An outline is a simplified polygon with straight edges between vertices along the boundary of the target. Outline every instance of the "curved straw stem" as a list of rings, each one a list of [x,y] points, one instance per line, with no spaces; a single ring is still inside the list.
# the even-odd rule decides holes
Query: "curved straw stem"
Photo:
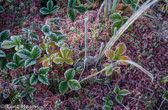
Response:
[[[153,82],[154,78],[152,74],[143,68],[143,67],[136,63],[132,61],[128,60],[120,60],[116,61],[116,62],[112,64],[111,62],[111,64],[100,71],[94,74],[88,76],[79,82],[82,82],[86,80],[99,74],[109,68],[112,68],[114,64],[115,65],[120,64],[122,62],[126,62],[137,67],[138,68],[146,74],[151,78],[151,82]]]

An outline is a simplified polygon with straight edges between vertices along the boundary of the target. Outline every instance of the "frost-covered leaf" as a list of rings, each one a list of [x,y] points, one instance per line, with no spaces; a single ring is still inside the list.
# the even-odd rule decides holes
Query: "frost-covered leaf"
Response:
[[[50,41],[55,41],[57,43],[63,40],[67,40],[67,36],[63,35],[58,35],[54,33],[51,33],[49,37]]]
[[[26,96],[27,94],[27,92],[26,91],[22,91],[20,94],[20,95],[22,98]]]
[[[105,49],[105,53],[106,57],[108,57],[111,61],[113,59],[115,54],[114,55],[114,51],[110,49],[106,50]]]
[[[47,3],[47,7],[50,11],[52,9],[53,5],[53,1],[51,0],[49,0]]]
[[[38,81],[38,75],[32,75],[30,78],[30,84],[33,85],[37,83]]]
[[[27,43],[23,44],[24,48],[28,50],[29,51],[31,51],[34,45],[32,44]]]
[[[12,84],[14,85],[18,84],[19,80],[20,79],[16,78],[14,80],[13,78]]]
[[[5,30],[1,32],[0,35],[0,42],[2,42],[8,38],[10,33],[10,31],[9,30]]]
[[[22,80],[26,80],[27,78],[24,76],[22,76],[18,79]]]
[[[41,55],[41,51],[39,47],[38,46],[34,46],[31,53],[33,58],[36,59],[40,57]]]
[[[50,10],[47,8],[44,7],[40,9],[40,13],[44,14],[45,15],[50,14]]]
[[[108,76],[112,75],[113,71],[112,68],[108,68],[105,72],[105,75]]]
[[[4,9],[1,5],[0,8],[0,13],[4,12]]]
[[[79,90],[81,87],[80,82],[77,80],[73,79],[68,81],[68,86],[69,86],[71,90]]]
[[[120,60],[121,57],[120,56],[125,53],[126,49],[126,45],[123,43],[119,43],[116,48],[115,53],[114,61],[115,60]]]
[[[21,49],[23,50],[19,50],[16,54],[21,58],[31,58],[31,53],[26,49]]]
[[[34,40],[39,40],[39,36],[35,34],[33,34],[32,37]]]
[[[75,14],[73,10],[69,10],[68,13],[67,13],[69,18],[74,22],[76,18]]]
[[[103,97],[102,99],[106,102],[109,100],[108,97]]]
[[[39,76],[38,74],[38,80],[44,84],[48,85],[49,83],[48,78],[44,75],[40,74]]]
[[[25,67],[27,67],[33,65],[37,63],[37,61],[32,58],[27,58],[29,59],[25,60]]]
[[[26,60],[21,60],[18,65],[20,68],[24,67],[25,61]]]
[[[68,89],[68,85],[67,81],[62,81],[59,85],[59,90],[61,94],[67,93],[66,92]]]
[[[115,98],[118,103],[122,103],[122,101],[123,99],[121,95],[117,95]]]
[[[66,57],[71,57],[73,53],[71,53],[73,52],[65,48],[60,48],[61,54],[64,59],[68,58]]]
[[[114,22],[119,21],[122,19],[121,15],[117,13],[113,13],[115,14],[110,15],[110,20]]]
[[[6,58],[4,58],[0,60],[0,66],[1,70],[5,69],[6,67],[6,65],[8,62]]]
[[[5,49],[9,49],[13,47],[18,46],[12,41],[6,40],[2,42],[1,47]]]
[[[104,110],[111,110],[111,107],[109,105],[105,105],[101,108]]]
[[[119,94],[123,96],[130,94],[130,92],[128,90],[124,89],[122,90],[121,90]]]
[[[123,2],[127,5],[129,5],[133,2],[130,0],[123,0]]]
[[[60,7],[59,6],[55,6],[51,9],[51,13],[53,13],[59,10]]]
[[[19,80],[19,83],[22,88],[26,88],[26,86],[22,80]]]
[[[62,35],[62,33],[58,31],[55,31],[51,33],[54,33],[58,36]]]
[[[66,63],[72,65],[73,63],[73,62],[72,58],[66,58],[65,61]]]
[[[49,69],[48,67],[41,67],[39,70],[39,74],[47,75],[46,74],[48,73]]]
[[[20,57],[16,54],[14,54],[13,59],[15,64],[19,65],[20,61]]]
[[[69,8],[73,8],[75,6],[76,2],[76,0],[68,0],[68,6]]]
[[[50,34],[50,26],[48,25],[44,25],[42,28],[42,32],[47,36],[51,35]]]
[[[86,10],[84,6],[77,6],[73,7],[73,8],[80,13],[84,13]]]
[[[53,62],[57,64],[63,64],[64,63],[64,59],[60,57],[54,57]]]
[[[120,93],[120,89],[117,85],[114,89],[114,92],[119,95]]]
[[[117,30],[119,30],[122,25],[122,21],[120,20],[115,22],[112,24],[112,34],[114,34],[114,30],[116,26]]]
[[[6,66],[10,69],[15,70],[18,68],[18,65],[14,63],[10,62],[12,63],[8,63]]]
[[[6,55],[1,49],[0,52],[0,57],[6,57]]]
[[[20,36],[11,36],[11,39],[14,43],[15,44],[18,46],[21,44],[21,40]]]
[[[36,91],[36,88],[32,87],[31,87],[27,89],[27,93],[32,93]]]
[[[75,70],[73,69],[68,69],[64,74],[65,77],[67,81],[71,80],[75,75]]]

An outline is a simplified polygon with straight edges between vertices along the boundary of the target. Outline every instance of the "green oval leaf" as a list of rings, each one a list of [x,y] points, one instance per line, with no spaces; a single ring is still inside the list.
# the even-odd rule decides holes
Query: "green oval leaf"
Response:
[[[104,51],[106,52],[105,53],[106,57],[110,59],[111,61],[114,57],[114,55],[115,55],[113,50],[109,49]]]
[[[122,101],[123,99],[121,95],[117,95],[115,98],[118,103],[122,103]]]
[[[39,36],[35,34],[33,34],[32,37],[34,40],[39,40]]]
[[[50,34],[50,26],[48,25],[44,25],[42,28],[42,32],[47,36],[51,35]]]
[[[44,14],[45,15],[50,14],[50,10],[47,8],[44,7],[40,9],[40,13]]]
[[[6,58],[4,58],[0,60],[0,66],[1,70],[5,69],[6,67],[6,65],[8,62]]]
[[[71,90],[79,90],[81,87],[80,82],[77,80],[73,79],[68,81],[68,86],[69,86]]]
[[[123,2],[127,5],[129,5],[133,2],[130,0],[123,0]]]
[[[109,105],[105,105],[101,108],[104,110],[111,110],[111,107]]]
[[[31,53],[26,49],[21,49],[23,50],[19,50],[16,54],[21,58],[31,58]]]
[[[10,31],[9,30],[5,30],[1,32],[0,35],[0,42],[2,42],[8,38],[10,33]]]
[[[36,88],[32,87],[30,87],[29,89],[28,87],[27,93],[32,93],[36,91]]]
[[[26,91],[22,91],[20,94],[20,95],[22,98],[26,96],[27,94],[27,92]]]
[[[39,70],[39,74],[47,75],[46,74],[48,73],[49,69],[48,67],[41,67]]]
[[[119,94],[123,96],[130,94],[130,92],[128,90],[124,89],[122,90],[121,90]]]
[[[72,65],[73,63],[73,62],[72,58],[66,58],[65,61],[66,63]]]
[[[1,49],[0,52],[0,57],[6,57],[6,55]]]
[[[73,7],[73,8],[80,13],[85,13],[86,9],[84,6],[77,6]]]
[[[37,63],[37,61],[32,58],[30,58],[26,60],[25,63],[25,67],[27,67],[33,65]]]
[[[15,70],[18,68],[18,65],[14,63],[10,62],[12,63],[8,63],[6,66],[10,69]]]
[[[121,14],[115,13],[111,15],[110,16],[110,20],[114,22],[121,20],[123,18],[119,15]]]
[[[59,85],[59,90],[61,94],[67,93],[66,92],[68,89],[68,83],[66,81],[62,81]]]
[[[20,79],[16,78],[14,80],[13,78],[12,84],[14,85],[18,84],[19,80]]]
[[[73,10],[69,10],[68,13],[67,13],[69,18],[74,22],[76,18],[75,14]]]
[[[4,9],[1,5],[0,8],[0,13],[4,12]]]
[[[14,54],[13,59],[15,63],[15,64],[19,65],[20,61],[20,57],[16,54]]]
[[[120,93],[120,89],[117,85],[114,89],[114,92],[119,95]]]
[[[45,75],[40,74],[39,76],[38,74],[38,80],[42,83],[48,85],[49,84],[48,79]]]
[[[49,0],[47,3],[47,7],[50,11],[52,9],[53,5],[53,1],[51,0]]]
[[[18,46],[12,41],[6,40],[2,42],[1,47],[5,49],[9,49],[13,47]]]
[[[33,85],[37,83],[38,81],[38,75],[32,75],[30,78],[30,84]]]
[[[51,13],[53,13],[59,10],[60,7],[59,6],[55,6],[51,9]]]
[[[64,59],[60,57],[54,57],[53,62],[57,64],[63,64],[64,63]]]
[[[73,8],[75,6],[76,2],[76,0],[68,0],[68,6],[69,8]]]
[[[34,46],[31,53],[33,58],[36,59],[40,57],[41,55],[41,50],[38,46]]]
[[[11,36],[11,40],[13,41],[15,45],[20,46],[21,42],[21,40],[20,36]]]
[[[75,70],[73,69],[68,69],[64,74],[65,77],[67,81],[71,80],[75,75]]]
[[[22,76],[18,79],[22,80],[26,80],[27,78],[24,76]]]

